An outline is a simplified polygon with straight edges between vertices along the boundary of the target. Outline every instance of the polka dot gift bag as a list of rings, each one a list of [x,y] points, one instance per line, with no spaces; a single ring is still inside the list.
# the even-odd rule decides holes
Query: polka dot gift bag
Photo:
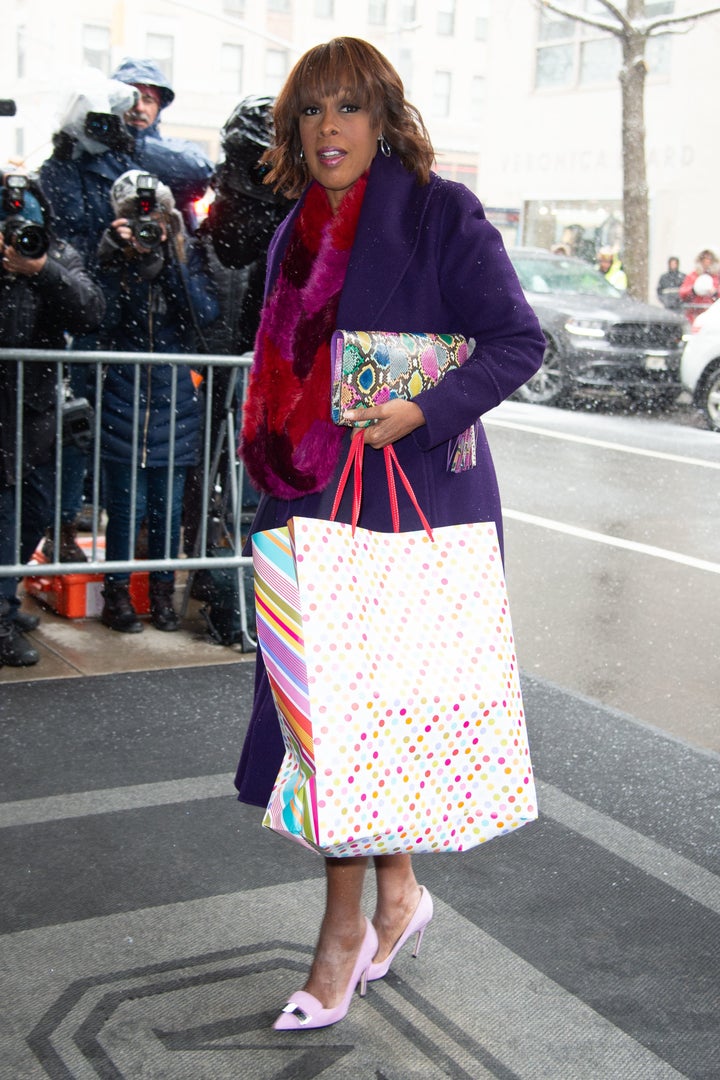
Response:
[[[286,751],[262,824],[330,857],[464,851],[537,818],[536,800],[501,556],[494,522],[430,528],[415,501],[424,530],[383,534],[347,523],[296,517],[286,527],[257,534],[253,537],[258,636],[280,720]],[[392,466],[393,450],[385,449],[394,525],[399,528]],[[356,438],[340,485],[343,490],[352,458],[356,469],[362,469],[362,435]],[[393,465],[415,500],[396,459]]]

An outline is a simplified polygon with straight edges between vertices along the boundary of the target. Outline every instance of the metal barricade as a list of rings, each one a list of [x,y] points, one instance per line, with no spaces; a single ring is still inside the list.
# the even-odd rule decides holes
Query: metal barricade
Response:
[[[242,579],[253,561],[241,554],[243,467],[235,452],[237,432],[235,404],[244,399],[252,353],[239,356],[121,352],[0,349],[0,363],[17,365],[17,399],[15,457],[15,529],[14,564],[0,566],[0,577],[21,577],[163,570],[237,569],[242,642],[252,648],[255,642],[249,626]],[[134,365],[133,444],[129,501],[131,548],[135,538],[138,458],[138,434],[140,422],[140,376],[143,368],[161,365],[172,365],[171,398],[171,422],[167,470],[169,482],[175,468],[175,417],[178,369],[186,367],[203,372],[204,418],[201,460],[202,481],[200,534],[196,554],[186,557],[170,551],[170,499],[166,522],[164,555],[162,559],[134,558],[134,550],[129,550],[127,559],[108,561],[98,558],[98,539],[101,534],[100,501],[102,404],[103,376],[106,365]],[[63,456],[63,407],[67,399],[66,378],[69,365],[86,365],[93,368],[94,382],[92,457],[92,545],[88,562],[57,562],[59,543],[54,544],[54,562],[21,562],[22,481],[24,453],[23,421],[26,366],[38,363],[55,366],[56,376],[55,492],[53,521],[48,522],[56,539],[60,537],[61,523]],[[227,555],[208,555],[208,511],[223,447],[227,448],[231,465],[229,470],[230,544]],[[213,447],[212,416],[215,372],[223,367],[232,369],[226,396],[222,438]],[[238,378],[241,382],[240,394],[234,394]]]

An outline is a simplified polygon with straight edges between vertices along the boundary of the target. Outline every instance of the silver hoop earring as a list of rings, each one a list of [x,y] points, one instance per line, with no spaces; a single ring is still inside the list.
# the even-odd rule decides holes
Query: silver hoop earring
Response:
[[[382,132],[378,138],[379,147],[381,151],[384,156],[389,158],[392,152],[391,148],[385,139],[384,134],[383,136]]]

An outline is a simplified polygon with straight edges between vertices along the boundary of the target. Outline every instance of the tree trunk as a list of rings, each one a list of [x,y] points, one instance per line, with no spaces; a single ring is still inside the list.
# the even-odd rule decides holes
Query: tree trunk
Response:
[[[645,60],[645,39],[643,35],[630,32],[622,36],[623,65],[620,75],[622,94],[622,142],[624,229],[623,260],[628,279],[628,292],[638,300],[648,301],[649,209],[645,146],[644,93],[647,70]],[[632,15],[632,8],[645,6],[637,0],[630,0],[627,14]]]

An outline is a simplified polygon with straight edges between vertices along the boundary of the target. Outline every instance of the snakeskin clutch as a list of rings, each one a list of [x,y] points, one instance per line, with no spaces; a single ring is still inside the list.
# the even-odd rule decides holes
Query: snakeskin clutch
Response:
[[[448,371],[463,365],[469,354],[467,339],[459,334],[413,333],[378,331],[350,331],[338,330],[331,339],[332,386],[331,395],[331,411],[333,422],[339,425],[352,426],[343,417],[345,410],[379,405],[394,398],[409,399],[438,383]]]

